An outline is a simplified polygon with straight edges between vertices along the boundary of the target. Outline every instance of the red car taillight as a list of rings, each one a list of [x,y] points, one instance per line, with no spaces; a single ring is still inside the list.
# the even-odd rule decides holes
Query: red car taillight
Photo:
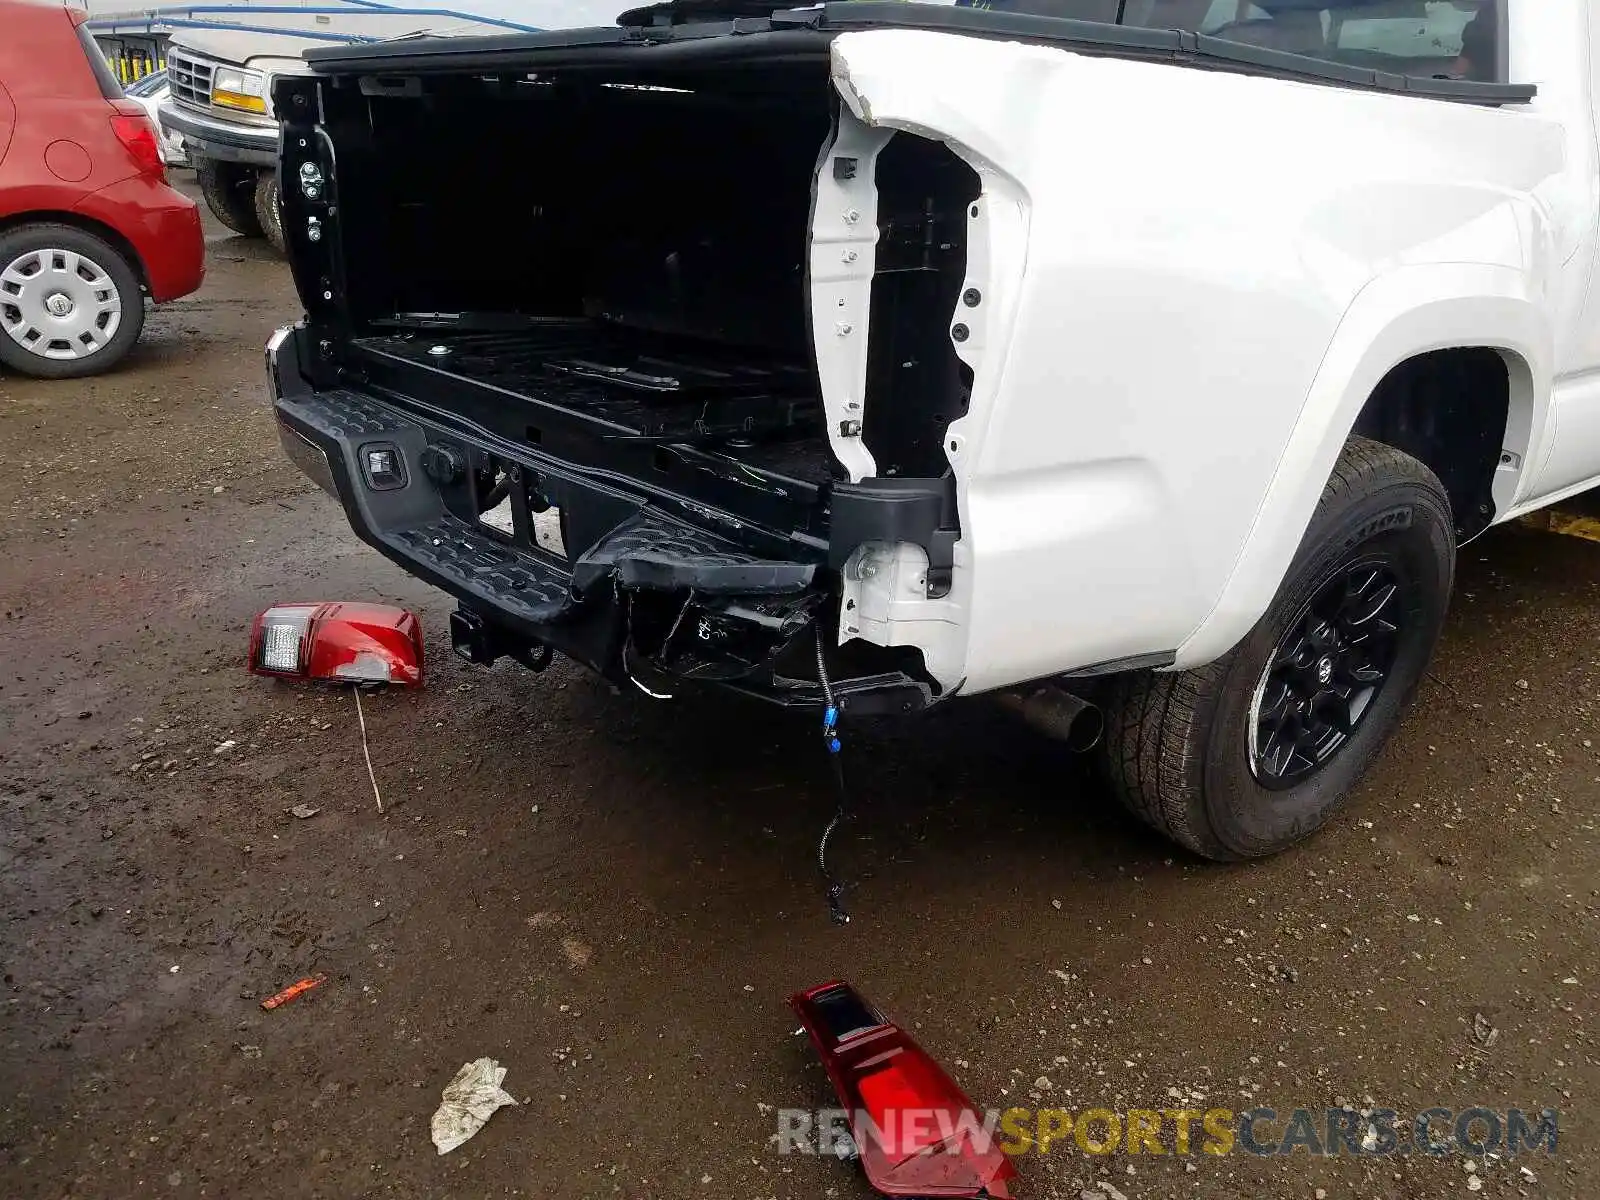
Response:
[[[879,1013],[847,983],[832,982],[792,996],[789,1000],[817,1051],[848,1117],[861,1164],[872,1187],[886,1196],[985,1197],[1008,1200],[1015,1169],[985,1119],[945,1071],[902,1030]]]
[[[111,117],[111,124],[116,137],[126,149],[141,174],[153,177],[166,182],[165,168],[160,155],[157,134],[149,118],[143,110],[133,112],[118,111]]]
[[[252,631],[247,666],[253,673],[354,683],[381,683],[414,686],[422,683],[423,649],[420,623],[413,613],[393,606],[361,603],[278,604],[257,615]]]

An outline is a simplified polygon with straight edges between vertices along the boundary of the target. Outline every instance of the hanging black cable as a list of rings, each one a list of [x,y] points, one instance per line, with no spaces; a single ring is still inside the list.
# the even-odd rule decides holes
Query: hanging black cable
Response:
[[[817,672],[824,699],[822,735],[837,793],[837,807],[834,815],[823,832],[818,848],[818,864],[824,883],[830,918],[837,925],[849,924],[850,917],[843,905],[844,884],[833,875],[827,863],[827,852],[830,840],[838,828],[849,819],[848,796],[841,759],[842,744],[837,732],[838,710],[826,666],[822,628],[820,622],[815,626]]]

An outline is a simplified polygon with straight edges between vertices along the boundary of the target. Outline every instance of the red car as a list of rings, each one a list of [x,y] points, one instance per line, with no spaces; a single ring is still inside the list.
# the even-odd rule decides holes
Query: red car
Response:
[[[155,129],[139,103],[127,99],[86,26],[87,13],[42,0],[0,0],[0,203],[0,365],[35,376],[58,378],[86,375],[108,369],[128,352],[144,326],[144,295],[159,303],[197,290],[203,277],[203,238],[196,204],[167,185]]]

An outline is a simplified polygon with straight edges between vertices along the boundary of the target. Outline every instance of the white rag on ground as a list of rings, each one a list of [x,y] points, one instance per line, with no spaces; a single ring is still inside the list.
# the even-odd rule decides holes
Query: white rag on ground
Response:
[[[439,1154],[443,1155],[460,1146],[478,1132],[498,1108],[507,1105],[517,1105],[517,1101],[500,1086],[508,1071],[495,1060],[485,1057],[465,1064],[443,1090],[441,1104],[432,1117],[431,1136]]]

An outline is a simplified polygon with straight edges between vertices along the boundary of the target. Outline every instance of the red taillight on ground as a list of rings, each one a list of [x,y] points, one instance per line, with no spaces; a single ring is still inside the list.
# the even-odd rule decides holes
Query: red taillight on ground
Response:
[[[792,996],[789,1000],[816,1048],[843,1107],[849,1112],[851,1130],[868,1182],[880,1193],[893,1197],[926,1196],[1008,1199],[1015,1168],[998,1144],[996,1132],[944,1070],[903,1031],[880,1014],[848,984],[835,981]]]
[[[258,615],[253,624],[247,665],[252,672],[283,677],[318,679],[352,683],[387,683],[405,686],[421,685],[423,669],[423,649],[420,623],[413,613],[393,606],[361,603],[278,604]]]
[[[161,159],[157,134],[147,114],[132,102],[114,102],[115,112],[111,119],[111,124],[117,138],[127,150],[141,174],[166,181],[165,167]],[[129,104],[134,111],[123,109],[122,104]]]

